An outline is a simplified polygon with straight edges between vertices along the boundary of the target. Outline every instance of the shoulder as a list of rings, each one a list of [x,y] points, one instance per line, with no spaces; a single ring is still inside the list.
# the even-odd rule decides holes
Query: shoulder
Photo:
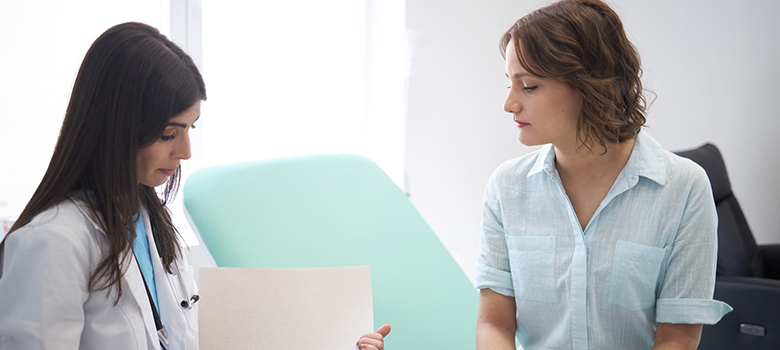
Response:
[[[532,170],[535,170],[539,162],[544,162],[545,152],[546,148],[542,148],[522,156],[505,161],[498,166],[494,171],[491,177],[491,182],[500,181],[504,181],[513,178],[526,178]]]
[[[675,191],[679,191],[682,188],[709,186],[709,183],[706,172],[699,165],[687,158],[682,157],[674,153],[663,148],[658,141],[655,140],[643,130],[638,137],[638,143],[635,149],[639,153],[637,158],[640,170],[640,175],[644,175]]]
[[[92,221],[79,206],[77,201],[66,198],[35,216],[31,221],[14,232],[7,237],[7,243],[9,247],[16,246],[20,248],[39,249],[47,247],[62,249],[69,247],[78,251],[83,254],[87,254],[96,243],[96,238],[100,236],[99,231]]]
[[[484,202],[493,201],[501,201],[500,197],[511,196],[524,189],[536,188],[536,185],[527,183],[538,177],[532,175],[542,172],[549,154],[544,152],[546,147],[541,149],[516,158],[505,161],[496,168],[490,177],[484,191],[483,198]]]
[[[706,171],[700,165],[689,159],[678,155],[670,151],[663,150],[665,164],[666,166],[667,177],[671,186],[683,186],[688,188],[701,190],[701,189],[710,187],[710,183]]]

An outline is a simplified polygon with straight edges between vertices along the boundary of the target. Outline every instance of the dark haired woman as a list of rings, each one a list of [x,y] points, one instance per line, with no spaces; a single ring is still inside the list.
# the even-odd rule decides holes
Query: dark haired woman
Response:
[[[645,124],[645,103],[641,84],[639,55],[626,37],[619,17],[605,4],[596,0],[563,0],[533,12],[512,25],[500,42],[510,86],[504,109],[511,114],[519,130],[519,140],[526,145],[544,145],[540,150],[502,164],[494,173],[487,186],[484,199],[481,250],[474,284],[481,291],[476,334],[478,349],[515,349],[515,337],[524,349],[697,349],[702,324],[714,324],[731,308],[712,299],[715,275],[717,217],[707,176],[700,167],[665,150],[640,128]]]
[[[191,269],[181,251],[166,204],[177,192],[181,161],[190,158],[189,131],[200,116],[200,101],[207,99],[204,82],[191,58],[154,28],[140,23],[124,23],[108,29],[90,47],[79,70],[57,144],[47,171],[32,198],[0,246],[0,345],[1,349],[198,349],[196,288]],[[359,340],[369,349],[383,348],[382,336],[390,331],[388,326],[379,329],[382,333],[369,333]],[[161,200],[154,188],[166,184]]]

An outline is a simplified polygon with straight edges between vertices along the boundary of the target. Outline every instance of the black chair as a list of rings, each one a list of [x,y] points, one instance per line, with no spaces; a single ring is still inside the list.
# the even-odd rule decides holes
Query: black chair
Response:
[[[705,325],[699,349],[708,350],[780,350],[780,245],[757,245],[739,204],[733,193],[722,156],[715,145],[708,143],[695,149],[677,152],[678,155],[691,159],[705,169],[711,183],[718,216],[718,245],[717,274],[714,298],[727,303],[735,310],[728,314],[716,325]]]

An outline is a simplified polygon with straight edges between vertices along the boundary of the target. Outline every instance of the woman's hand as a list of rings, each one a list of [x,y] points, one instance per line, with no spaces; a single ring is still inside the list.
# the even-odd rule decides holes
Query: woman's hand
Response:
[[[359,349],[376,350],[384,350],[384,339],[389,333],[392,327],[388,324],[381,327],[374,332],[365,334],[360,338],[356,344]]]

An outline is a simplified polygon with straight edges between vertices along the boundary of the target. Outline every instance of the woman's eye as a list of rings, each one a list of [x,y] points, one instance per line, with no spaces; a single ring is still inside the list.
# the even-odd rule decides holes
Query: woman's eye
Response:
[[[527,91],[534,91],[539,86],[528,86],[526,87],[522,88]]]
[[[161,135],[161,140],[166,141],[174,139],[176,135],[175,131],[174,133],[173,133],[169,135]]]

